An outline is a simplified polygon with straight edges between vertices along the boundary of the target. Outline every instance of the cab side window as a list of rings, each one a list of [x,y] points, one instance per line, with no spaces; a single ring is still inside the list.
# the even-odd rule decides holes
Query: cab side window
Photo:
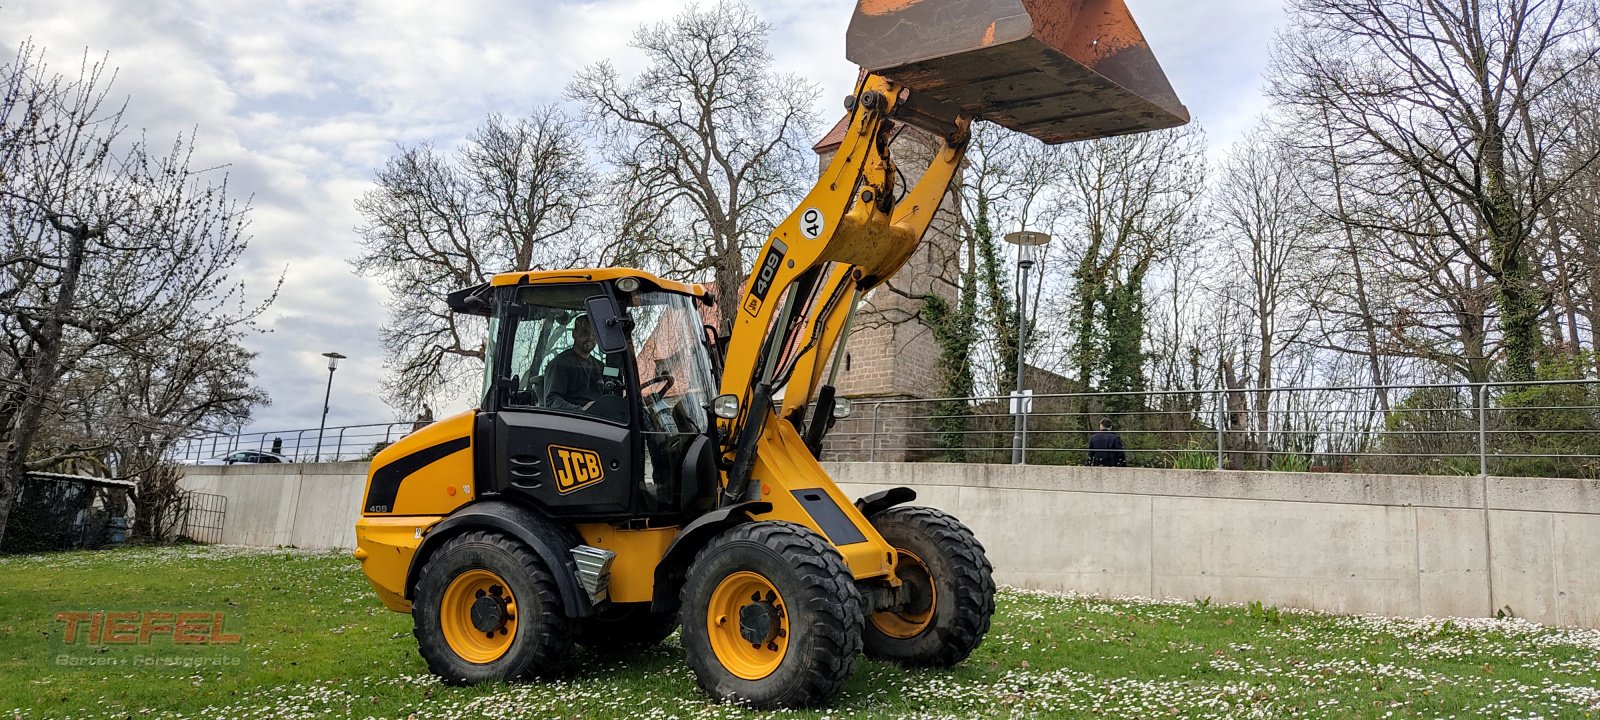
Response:
[[[584,300],[604,292],[598,284],[529,286],[517,290],[516,301],[504,322],[510,323],[506,364],[501,374],[512,388],[507,403],[514,408],[554,410],[597,417],[618,422],[627,421],[626,386],[621,371],[626,358],[622,353],[604,354],[596,348],[594,328],[585,311]]]

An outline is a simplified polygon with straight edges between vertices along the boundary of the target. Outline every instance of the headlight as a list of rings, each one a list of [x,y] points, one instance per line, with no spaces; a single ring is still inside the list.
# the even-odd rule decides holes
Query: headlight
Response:
[[[853,412],[853,404],[846,398],[840,397],[834,399],[833,417],[837,419],[842,419],[850,417]]]
[[[635,277],[624,277],[617,280],[616,287],[621,291],[627,293],[632,293],[639,289],[640,285],[640,281]]]
[[[739,397],[732,394],[725,394],[715,398],[712,403],[712,411],[718,418],[730,420],[735,419],[739,413]]]

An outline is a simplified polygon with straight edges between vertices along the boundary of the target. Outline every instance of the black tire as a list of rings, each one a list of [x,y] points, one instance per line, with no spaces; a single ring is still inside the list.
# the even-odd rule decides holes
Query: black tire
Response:
[[[418,575],[413,604],[414,632],[421,654],[431,671],[448,684],[460,685],[554,675],[563,668],[574,643],[575,623],[563,613],[557,584],[550,571],[532,550],[515,540],[495,532],[471,531],[449,540],[428,559]],[[464,574],[489,572],[504,581],[504,590],[515,603],[502,606],[515,631],[500,634],[509,637],[509,646],[496,658],[482,663],[465,658],[451,646],[443,620],[447,590]]]
[[[677,613],[651,612],[650,603],[614,604],[597,612],[592,616],[579,620],[576,639],[577,643],[595,652],[611,654],[642,650],[655,646],[677,629]]]
[[[682,641],[689,664],[702,688],[716,700],[737,702],[756,708],[803,707],[821,705],[836,697],[851,674],[860,651],[863,619],[860,595],[840,553],[820,535],[798,524],[772,521],[743,524],[725,531],[700,551],[688,573],[681,595]],[[776,589],[776,616],[785,624],[784,646],[772,670],[760,678],[745,678],[732,673],[712,645],[712,632],[725,633],[728,626],[714,630],[708,620],[708,609],[719,588],[755,575]],[[750,603],[741,610],[732,632],[738,634]]]
[[[909,566],[902,579],[921,587],[913,587],[914,604],[931,605],[931,617],[919,631],[916,622],[905,622],[906,615],[890,612],[869,616],[864,629],[864,649],[868,657],[887,660],[909,666],[950,667],[964,660],[978,647],[989,628],[995,607],[992,568],[980,543],[963,523],[938,510],[922,507],[894,507],[870,517],[873,526],[897,551],[913,553],[926,567],[925,576]],[[931,603],[925,587],[930,579],[932,587]],[[885,627],[901,630],[898,637],[886,631]],[[925,612],[909,614],[913,618],[928,617]]]

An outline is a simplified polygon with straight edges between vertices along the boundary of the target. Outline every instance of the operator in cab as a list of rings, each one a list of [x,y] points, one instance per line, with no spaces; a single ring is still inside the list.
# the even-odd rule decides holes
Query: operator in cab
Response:
[[[593,327],[587,316],[580,316],[575,320],[571,331],[573,340],[572,346],[558,354],[551,361],[547,373],[546,405],[552,408],[566,410],[585,410],[603,394],[604,371],[602,363],[592,355],[596,344]]]

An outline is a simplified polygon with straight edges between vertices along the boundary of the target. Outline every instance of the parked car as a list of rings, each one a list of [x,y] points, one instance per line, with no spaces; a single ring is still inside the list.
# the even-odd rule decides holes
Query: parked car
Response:
[[[266,451],[258,451],[246,450],[232,453],[222,457],[201,461],[200,465],[264,464],[275,463],[289,463],[293,460],[284,455]]]

